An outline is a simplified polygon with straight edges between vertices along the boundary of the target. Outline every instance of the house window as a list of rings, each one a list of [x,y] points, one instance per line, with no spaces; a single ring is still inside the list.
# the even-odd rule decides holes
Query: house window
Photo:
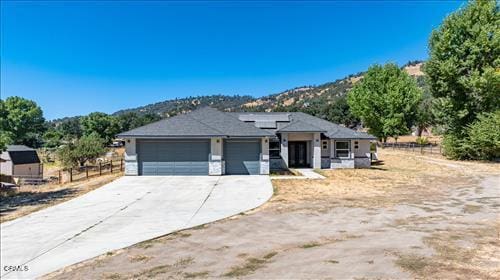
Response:
[[[335,157],[338,158],[349,158],[350,156],[349,141],[336,141],[335,144]]]
[[[280,144],[279,140],[276,139],[276,140],[271,139],[269,143],[269,152],[270,158],[280,158]]]
[[[354,144],[354,149],[357,150],[359,148],[358,141],[355,141]]]
[[[323,142],[322,140],[322,148],[323,150],[327,150],[328,148],[328,141],[324,140]]]

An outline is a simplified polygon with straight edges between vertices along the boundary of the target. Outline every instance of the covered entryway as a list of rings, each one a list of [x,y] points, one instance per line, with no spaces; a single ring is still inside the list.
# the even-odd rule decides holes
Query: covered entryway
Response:
[[[208,175],[209,169],[208,161],[210,150],[210,144],[209,140],[141,140],[137,142],[139,169],[139,175]]]
[[[296,141],[292,142],[289,142],[289,150],[288,148],[289,154],[288,156],[289,160],[289,167],[297,167],[299,168],[304,167],[308,167],[307,160],[307,148],[308,142],[304,141]]]
[[[226,140],[224,143],[224,152],[223,152],[225,163],[225,173],[231,175],[256,175],[260,174],[260,161],[261,144],[259,139],[252,139],[250,140]]]

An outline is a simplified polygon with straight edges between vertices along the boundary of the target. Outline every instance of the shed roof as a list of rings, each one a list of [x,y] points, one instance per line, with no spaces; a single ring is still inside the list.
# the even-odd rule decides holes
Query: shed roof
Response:
[[[10,159],[11,160],[13,164],[25,164],[40,163],[40,160],[37,153],[35,149],[22,145],[8,145],[6,151],[8,152]]]

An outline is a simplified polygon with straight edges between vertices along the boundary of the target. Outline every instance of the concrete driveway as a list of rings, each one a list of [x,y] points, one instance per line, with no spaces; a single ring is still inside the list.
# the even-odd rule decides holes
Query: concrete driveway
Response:
[[[2,279],[34,278],[64,267],[102,254],[109,251],[129,246],[133,244],[183,229],[225,218],[260,206],[272,196],[273,189],[268,176],[223,176],[219,177],[201,176],[170,176],[168,177],[123,177],[98,189],[77,198],[12,221],[1,224],[1,245]]]

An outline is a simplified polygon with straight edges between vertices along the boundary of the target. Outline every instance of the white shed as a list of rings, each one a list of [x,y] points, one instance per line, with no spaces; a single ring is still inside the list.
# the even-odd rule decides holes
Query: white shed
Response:
[[[8,145],[6,151],[2,152],[0,158],[2,159],[0,162],[0,174],[6,175],[19,178],[43,178],[43,167],[37,154],[36,150],[23,145]]]

